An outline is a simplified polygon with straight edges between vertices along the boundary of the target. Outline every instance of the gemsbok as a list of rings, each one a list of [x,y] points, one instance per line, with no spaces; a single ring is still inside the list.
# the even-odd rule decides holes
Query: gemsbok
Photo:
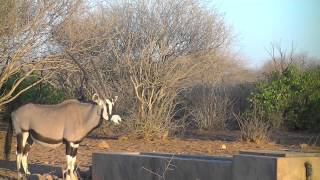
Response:
[[[11,120],[7,132],[5,146],[5,158],[8,159],[10,154],[13,131],[15,131],[17,139],[17,148],[16,152],[17,158],[17,163],[18,179],[22,178],[21,165],[24,174],[30,174],[28,168],[27,157],[33,142],[35,142],[48,147],[57,147],[62,144],[65,144],[66,152],[67,168],[64,173],[65,179],[78,180],[75,170],[77,150],[81,141],[93,130],[103,123],[103,119],[112,121],[117,125],[120,121],[117,114],[115,119],[111,117],[112,113],[112,109],[117,99],[117,95],[114,99],[101,99],[98,94],[94,94],[92,98],[92,102],[86,103],[75,100],[68,100],[56,105],[42,105],[30,103],[22,106],[13,112],[11,114]]]

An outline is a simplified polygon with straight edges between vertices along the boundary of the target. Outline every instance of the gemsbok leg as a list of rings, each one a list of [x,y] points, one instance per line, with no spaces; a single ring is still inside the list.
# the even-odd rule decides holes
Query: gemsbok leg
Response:
[[[23,132],[19,134],[17,134],[17,153],[16,151],[17,157],[17,163],[18,179],[22,177],[21,172],[21,164],[23,169],[24,174],[30,174],[29,170],[28,169],[27,157],[33,142],[31,137],[29,136],[29,132]]]
[[[79,144],[74,143],[70,142],[66,142],[66,152],[67,166],[66,177],[65,175],[66,180],[76,180],[78,179],[76,174],[75,172],[76,158],[77,150],[79,146]]]

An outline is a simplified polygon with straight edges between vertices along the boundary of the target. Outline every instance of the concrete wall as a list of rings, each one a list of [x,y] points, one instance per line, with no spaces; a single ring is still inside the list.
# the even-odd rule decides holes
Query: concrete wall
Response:
[[[277,174],[276,168],[277,166],[277,159],[274,157],[261,156],[249,155],[245,155],[239,154],[241,155],[236,155],[234,156],[233,165],[233,173],[232,171],[233,179],[231,180],[276,180]]]
[[[306,175],[305,164],[306,161],[312,164],[312,174],[311,179],[314,180],[320,180],[320,157],[288,157],[286,158],[278,158],[277,161],[277,170],[278,174],[277,175],[277,179],[280,180],[284,179],[287,180],[302,180],[306,179]]]
[[[223,180],[231,180],[232,164],[232,158],[221,158],[186,156],[182,156],[166,154],[162,155],[158,154],[143,153],[139,154],[113,153],[93,153],[93,159],[92,174],[94,180],[152,180],[165,179],[169,180],[172,179],[176,180],[180,179],[183,180],[204,180],[208,179]],[[171,165],[169,167],[169,161]]]
[[[240,154],[234,156],[233,167],[233,180],[251,179],[272,180],[306,180],[306,172],[305,163],[307,162],[312,165],[312,171],[311,180],[320,180],[320,153],[312,153],[292,152],[284,151],[286,152],[270,151],[246,151],[244,152],[240,152]]]
[[[312,166],[312,180],[320,180],[320,154],[308,153],[273,152],[267,151],[246,151],[231,157],[194,156],[169,154],[149,153],[94,153],[92,169],[93,180],[156,180],[160,179],[173,180],[258,180],[306,180],[306,175],[305,162],[309,162]]]

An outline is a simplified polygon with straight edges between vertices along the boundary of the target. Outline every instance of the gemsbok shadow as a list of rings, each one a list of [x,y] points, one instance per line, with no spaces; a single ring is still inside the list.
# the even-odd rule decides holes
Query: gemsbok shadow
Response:
[[[29,164],[29,167],[32,172],[32,173],[37,174],[42,174],[46,173],[57,176],[58,177],[62,177],[62,171],[61,167],[49,165],[37,164]],[[12,161],[0,160],[0,168],[4,170],[9,170],[15,172],[17,171],[16,162],[17,161]],[[10,178],[8,177],[7,177],[5,178]]]
[[[49,174],[56,177],[60,178],[64,177],[62,175],[62,167],[52,165],[36,164],[29,164],[29,167],[33,175],[34,174]],[[10,171],[15,172],[17,171],[16,162],[17,161],[14,161],[0,160],[0,169],[4,170],[5,171]],[[78,169],[78,173],[82,179],[86,179],[90,174],[90,169]],[[16,179],[16,177],[14,178],[11,177],[13,176],[1,176],[0,174],[0,179]]]

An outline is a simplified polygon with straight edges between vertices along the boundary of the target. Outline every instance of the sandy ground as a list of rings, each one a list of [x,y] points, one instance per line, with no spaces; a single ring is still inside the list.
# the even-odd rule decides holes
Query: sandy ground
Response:
[[[191,154],[195,155],[199,154],[204,155],[212,155],[216,156],[236,154],[239,150],[253,150],[257,149],[270,150],[282,150],[305,151],[320,151],[319,143],[320,139],[316,140],[317,135],[311,135],[292,133],[274,133],[269,143],[256,144],[239,140],[240,133],[236,131],[213,132],[189,132],[184,138],[169,138],[165,140],[158,140],[148,141],[141,139],[132,140],[124,136],[122,137],[112,139],[108,138],[96,139],[98,138],[87,138],[81,143],[78,152],[77,158],[80,169],[85,169],[91,165],[91,161],[92,153],[100,151],[111,152],[161,152],[181,154]],[[52,173],[62,166],[65,166],[65,150],[63,145],[55,149],[47,148],[37,144],[35,144],[32,148],[29,155],[29,164],[31,164],[30,170],[38,171],[36,173]],[[15,151],[16,143],[13,141],[11,156],[11,161],[4,161],[2,156],[0,159],[0,177],[15,177]],[[0,132],[0,153],[3,154],[3,147],[5,135],[5,132]],[[222,145],[226,146],[225,150],[220,149]]]

